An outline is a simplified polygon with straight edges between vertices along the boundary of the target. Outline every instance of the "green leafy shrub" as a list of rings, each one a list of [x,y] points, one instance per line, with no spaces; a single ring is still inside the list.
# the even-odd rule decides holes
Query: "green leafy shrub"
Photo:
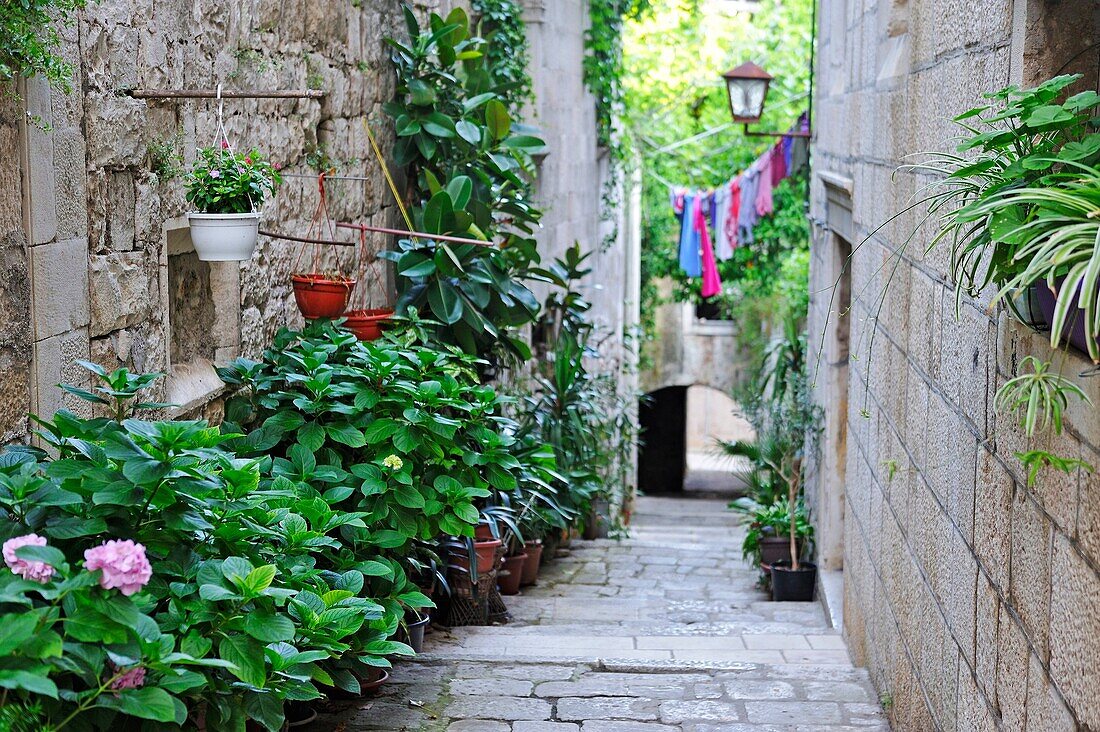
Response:
[[[783,497],[768,505],[757,505],[751,512],[751,519],[742,546],[743,556],[757,566],[761,563],[761,554],[760,541],[765,538],[786,538],[790,536],[791,520],[790,504],[787,497]],[[812,545],[814,530],[803,504],[800,500],[796,505],[795,516],[795,534],[804,556],[812,553]]]
[[[429,234],[455,234],[491,242],[504,238],[500,248],[450,244],[428,240],[407,240],[386,256],[396,262],[399,312],[411,306],[444,324],[435,331],[440,341],[460,345],[466,352],[521,361],[531,356],[528,348],[515,329],[533,320],[539,304],[523,280],[540,275],[533,233],[542,215],[531,201],[531,179],[534,174],[533,156],[546,148],[534,131],[513,121],[507,107],[509,83],[496,83],[486,57],[484,40],[471,36],[466,12],[456,8],[445,20],[433,13],[428,28],[422,30],[411,10],[405,9],[410,42],[387,39],[397,74],[397,98],[383,107],[394,121],[397,137],[393,159],[407,170],[411,188],[413,224]]]
[[[199,158],[186,178],[187,200],[194,204],[199,213],[218,214],[234,214],[258,211],[264,201],[281,183],[282,179],[278,171],[254,149],[246,153],[234,151],[223,143],[223,147],[207,147],[199,150]]]
[[[344,526],[365,526],[361,514],[336,512],[324,501],[285,482],[261,486],[261,476],[271,470],[267,459],[241,459],[224,448],[236,436],[193,421],[150,422],[128,416],[140,393],[155,378],[88,365],[101,384],[91,391],[69,389],[104,408],[113,416],[85,420],[62,410],[50,421],[40,420],[42,436],[57,457],[26,448],[6,453],[0,463],[0,539],[35,533],[46,538],[64,582],[87,583],[87,578],[64,569],[64,562],[109,539],[131,540],[143,546],[151,566],[149,582],[127,602],[92,592],[86,607],[65,593],[63,630],[85,646],[66,645],[33,668],[37,681],[16,686],[19,704],[41,706],[45,729],[56,729],[68,718],[83,729],[108,729],[125,715],[176,723],[203,713],[211,728],[237,730],[250,718],[275,731],[283,725],[283,701],[320,697],[316,684],[337,683],[327,669],[353,658],[384,666],[384,654],[410,652],[404,645],[385,642],[384,607],[364,594],[366,573],[329,561],[342,546],[336,534]],[[120,704],[119,695],[103,695],[117,668],[144,669],[143,685],[133,696],[149,705]],[[15,586],[12,593],[0,594],[0,614],[46,606],[55,599],[37,587]],[[0,653],[5,669],[27,655],[23,644]],[[51,696],[43,679],[68,692]],[[4,571],[0,579],[11,584],[13,574]]]
[[[10,82],[21,76],[42,75],[53,87],[68,93],[72,90],[73,67],[56,53],[61,42],[57,25],[71,25],[75,20],[73,16],[85,5],[85,0],[19,0],[0,5],[0,82]]]

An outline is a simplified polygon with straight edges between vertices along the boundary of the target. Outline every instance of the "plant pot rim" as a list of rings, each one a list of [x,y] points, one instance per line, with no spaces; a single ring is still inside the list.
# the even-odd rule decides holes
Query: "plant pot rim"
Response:
[[[355,278],[342,276],[338,278],[333,278],[321,273],[297,273],[291,275],[292,282],[309,285],[324,284],[334,284],[343,287],[350,287],[355,285],[357,281]]]
[[[502,540],[493,538],[495,539],[478,540],[476,538],[474,544],[477,546],[492,546],[494,547],[502,545]]]
[[[262,216],[260,212],[239,213],[205,213],[196,211],[194,212],[189,212],[185,215],[190,219],[210,220],[231,219],[237,219],[241,220],[248,219],[258,219]]]
[[[515,554],[505,557],[505,561],[525,561],[528,557],[528,553],[524,552],[520,554]]]
[[[344,316],[348,322],[355,321],[363,321],[382,320],[389,319],[394,313],[393,308],[369,308],[367,309],[358,309],[346,311]]]
[[[784,559],[776,562],[771,565],[771,570],[776,571],[793,573],[796,572],[800,573],[816,571],[816,562],[801,561],[798,570],[792,569],[790,560]]]
[[[430,621],[430,616],[426,613],[422,615],[417,611],[413,611],[416,616],[416,620],[410,621],[406,621],[406,625],[410,627],[425,625]]]

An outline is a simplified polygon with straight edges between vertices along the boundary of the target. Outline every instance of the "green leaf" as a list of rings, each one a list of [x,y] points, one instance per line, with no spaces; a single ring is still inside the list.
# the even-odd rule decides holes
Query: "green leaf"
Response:
[[[388,439],[393,436],[400,427],[399,423],[392,419],[388,418],[382,418],[374,421],[364,430],[364,436],[368,444],[376,444]],[[351,470],[355,473],[355,467]]]
[[[235,592],[220,585],[210,584],[202,584],[199,588],[199,595],[203,600],[212,601],[235,600],[240,599],[240,595]]]
[[[1029,114],[1025,121],[1028,126],[1034,129],[1043,129],[1060,126],[1068,123],[1072,123],[1075,119],[1074,115],[1059,105],[1044,105],[1036,108]]]
[[[254,638],[265,643],[284,641],[292,641],[295,636],[295,627],[293,621],[285,615],[276,615],[272,613],[263,611],[254,611],[245,616],[244,625],[244,631]]]
[[[446,191],[441,191],[431,197],[424,209],[424,226],[427,233],[445,234],[449,232],[453,216],[453,204],[451,198]]]
[[[249,637],[240,635],[232,635],[222,639],[219,645],[219,654],[220,658],[234,665],[233,674],[242,681],[255,687],[262,688],[266,680],[265,658],[262,646],[256,641]]]
[[[471,145],[476,146],[480,144],[482,135],[480,127],[472,122],[466,120],[462,120],[456,123],[456,131],[459,137]]]
[[[30,545],[19,547],[16,551],[16,556],[24,560],[44,562],[54,568],[58,568],[65,564],[65,556],[59,549],[49,546],[37,546]]]
[[[472,194],[473,188],[472,180],[467,176],[458,176],[450,181],[447,185],[446,190],[452,201],[454,209],[459,210],[464,209],[469,201]]]
[[[44,674],[37,674],[29,671],[4,669],[0,671],[0,688],[9,689],[22,689],[32,693],[49,697],[54,699],[58,699],[58,690],[55,683]]]
[[[327,429],[329,436],[335,441],[353,448],[363,447],[366,443],[365,437],[362,431],[353,426],[348,424],[342,425],[330,425]]]
[[[299,429],[297,435],[298,442],[312,452],[316,452],[323,446],[325,439],[325,430],[322,426],[315,422],[310,422]]]
[[[0,616],[0,656],[6,656],[16,649],[33,636],[40,617],[34,613],[28,612],[17,615],[8,615]]]
[[[285,725],[285,719],[283,701],[277,693],[262,693],[250,692],[245,695],[244,706],[249,718],[258,721],[268,732],[279,732]]]
[[[408,87],[412,104],[416,106],[427,106],[433,104],[436,99],[436,92],[428,84],[421,80],[417,79],[409,80]]]
[[[414,487],[402,485],[398,485],[394,491],[394,498],[398,504],[407,508],[414,509],[418,509],[423,508],[425,502],[423,496]]]
[[[448,325],[454,324],[462,317],[463,305],[454,286],[440,279],[435,279],[428,286],[428,301],[434,317]]]
[[[507,109],[503,103],[496,99],[492,99],[486,106],[486,123],[490,133],[494,141],[499,141],[504,139],[508,135],[511,128],[511,120],[508,114]]]
[[[275,565],[265,565],[256,568],[249,573],[245,579],[244,583],[249,592],[253,594],[259,594],[270,587],[277,571]]]
[[[144,687],[136,689],[128,689],[117,692],[117,706],[124,713],[134,717],[160,722],[175,722],[176,707],[172,696],[163,689],[156,687]]]

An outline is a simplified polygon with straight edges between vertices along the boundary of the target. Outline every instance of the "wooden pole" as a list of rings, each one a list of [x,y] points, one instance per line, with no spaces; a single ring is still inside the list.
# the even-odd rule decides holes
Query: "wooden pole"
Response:
[[[353,247],[357,245],[355,242],[347,242],[299,237],[261,230],[260,229],[259,234],[270,238],[310,244],[327,245]]]

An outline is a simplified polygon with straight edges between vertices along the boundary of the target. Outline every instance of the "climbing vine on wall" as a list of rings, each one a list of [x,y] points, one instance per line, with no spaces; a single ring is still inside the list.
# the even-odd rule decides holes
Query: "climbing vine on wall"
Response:
[[[496,87],[512,113],[519,113],[532,96],[532,81],[528,71],[529,57],[529,47],[521,8],[516,0],[473,0],[471,8],[480,20],[480,35],[489,42],[485,51],[492,86]]]
[[[586,34],[585,46],[587,51],[583,64],[585,83],[596,98],[598,132],[601,145],[613,148],[613,123],[616,107],[621,102],[622,53],[622,32],[624,23],[627,19],[637,17],[649,7],[651,0],[592,0],[590,6],[591,24]]]
[[[73,67],[57,54],[60,43],[58,27],[72,24],[74,13],[85,5],[85,0],[8,0],[0,4],[0,82],[10,82],[21,76],[25,77],[41,75],[54,87],[67,93],[72,90]]]

